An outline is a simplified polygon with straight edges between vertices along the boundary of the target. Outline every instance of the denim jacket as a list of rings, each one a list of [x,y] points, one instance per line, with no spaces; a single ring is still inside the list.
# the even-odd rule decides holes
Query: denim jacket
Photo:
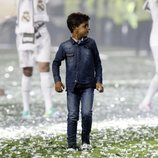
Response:
[[[95,88],[96,82],[102,83],[102,68],[98,50],[95,42],[93,39],[86,37],[79,43],[76,42],[71,38],[60,45],[52,65],[52,69],[55,82],[60,81],[61,81],[60,73],[60,69],[61,61],[65,60],[66,64],[66,86],[67,90],[69,90],[73,91],[76,85],[81,85],[87,87],[91,87]]]

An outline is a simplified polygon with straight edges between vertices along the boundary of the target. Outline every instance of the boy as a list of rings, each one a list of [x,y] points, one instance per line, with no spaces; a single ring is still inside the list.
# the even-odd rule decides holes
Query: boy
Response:
[[[68,149],[76,150],[77,148],[76,136],[77,132],[77,123],[79,119],[79,105],[81,101],[82,132],[82,144],[81,148],[86,149],[90,147],[90,136],[92,121],[92,111],[94,91],[95,87],[99,92],[103,92],[102,77],[102,68],[98,50],[95,41],[87,36],[90,30],[89,25],[89,16],[81,13],[73,13],[68,16],[67,25],[71,33],[71,38],[61,44],[58,50],[55,58],[52,65],[53,74],[55,82],[55,90],[58,92],[63,92],[64,86],[61,80],[59,68],[62,60],[66,60],[66,79],[67,101],[68,116],[67,123],[68,123],[67,128],[67,133]]]
[[[45,104],[45,112],[44,116],[47,117],[51,117],[53,113],[52,107],[51,92],[52,92],[51,87],[50,64],[51,57],[50,53],[50,49],[51,43],[50,36],[45,23],[49,21],[49,18],[47,13],[46,4],[49,0],[19,0],[17,4],[18,8],[17,9],[17,24],[16,28],[17,42],[17,48],[19,57],[20,67],[21,67],[23,72],[22,79],[22,94],[23,106],[22,119],[26,119],[30,118],[30,99],[31,81],[34,65],[36,61],[38,64],[40,75],[41,83],[41,87]]]

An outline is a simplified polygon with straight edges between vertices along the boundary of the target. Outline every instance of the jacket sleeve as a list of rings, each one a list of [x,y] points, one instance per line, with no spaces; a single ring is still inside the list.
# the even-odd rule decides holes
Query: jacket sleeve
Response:
[[[92,48],[93,46],[94,58],[95,72],[96,82],[102,83],[102,69],[101,60],[99,54],[99,52],[95,41],[94,40],[92,46],[93,44]]]
[[[55,84],[57,81],[61,81],[60,72],[60,68],[62,60],[64,60],[65,56],[64,58],[64,53],[62,45],[61,44],[57,52],[54,60],[53,61],[52,66],[52,70]]]

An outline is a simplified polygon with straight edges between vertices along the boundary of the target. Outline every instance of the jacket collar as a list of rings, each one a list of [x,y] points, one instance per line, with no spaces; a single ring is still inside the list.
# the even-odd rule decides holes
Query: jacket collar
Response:
[[[76,44],[81,44],[81,45],[87,42],[88,37],[85,37],[78,41],[71,37],[70,36],[70,40],[74,46],[75,43]]]

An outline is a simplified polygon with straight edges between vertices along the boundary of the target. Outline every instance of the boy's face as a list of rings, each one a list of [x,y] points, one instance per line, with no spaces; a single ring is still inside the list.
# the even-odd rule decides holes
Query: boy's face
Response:
[[[75,29],[76,33],[79,38],[80,39],[88,35],[90,29],[89,26],[89,22],[87,21],[88,22],[84,22],[77,27]]]

